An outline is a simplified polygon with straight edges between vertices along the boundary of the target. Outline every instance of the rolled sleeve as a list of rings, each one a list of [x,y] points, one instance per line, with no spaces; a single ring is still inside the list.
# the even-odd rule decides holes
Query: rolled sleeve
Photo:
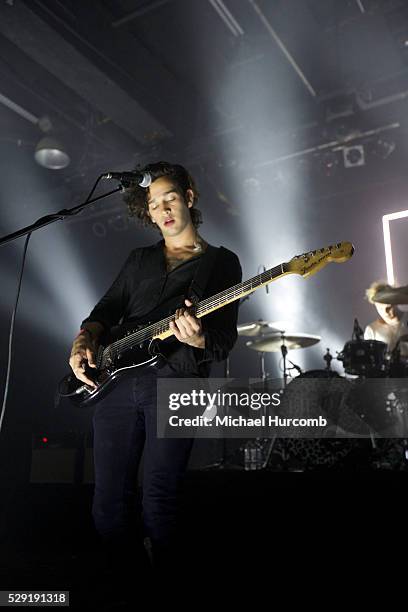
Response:
[[[200,365],[205,362],[216,361],[221,361],[227,358],[237,339],[237,325],[239,300],[217,310],[202,318],[203,333],[205,338],[205,349],[196,349],[196,354],[197,364]],[[217,262],[217,270],[213,280],[208,289],[208,297],[233,286],[241,282],[242,278],[242,270],[238,257],[230,251],[224,249],[225,253],[221,260]]]

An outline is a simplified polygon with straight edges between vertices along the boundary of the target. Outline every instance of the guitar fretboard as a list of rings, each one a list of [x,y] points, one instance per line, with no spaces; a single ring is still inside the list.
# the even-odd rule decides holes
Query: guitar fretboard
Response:
[[[265,271],[243,282],[237,284],[197,303],[195,311],[198,318],[202,317],[209,313],[237,300],[261,287],[287,273],[287,262]],[[120,354],[136,345],[141,344],[154,338],[170,330],[169,324],[174,318],[174,314],[145,327],[127,336],[112,343],[104,349],[102,359],[102,368],[106,363],[108,357],[114,359]]]

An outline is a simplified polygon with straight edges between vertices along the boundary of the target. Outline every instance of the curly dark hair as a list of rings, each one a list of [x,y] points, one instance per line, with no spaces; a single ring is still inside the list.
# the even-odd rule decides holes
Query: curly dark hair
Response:
[[[199,193],[193,178],[183,166],[176,164],[172,164],[164,161],[160,161],[141,167],[134,169],[138,172],[148,172],[151,176],[152,182],[161,177],[168,177],[172,179],[176,185],[181,195],[185,198],[187,190],[191,189],[193,193],[193,206],[189,209],[193,226],[196,228],[202,223],[202,218],[201,211],[196,208],[196,204],[198,201]],[[148,193],[148,189],[135,185],[126,190],[126,194],[124,200],[128,208],[128,213],[129,217],[137,217],[146,226],[152,226],[160,231],[156,224],[152,222],[148,212],[148,205],[147,201]]]

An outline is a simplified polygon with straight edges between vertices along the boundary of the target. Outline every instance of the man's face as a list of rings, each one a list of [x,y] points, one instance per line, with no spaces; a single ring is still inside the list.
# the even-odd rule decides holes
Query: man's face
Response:
[[[157,179],[150,185],[147,198],[149,215],[152,221],[158,226],[162,233],[164,238],[179,235],[191,222],[191,218],[189,210],[193,204],[193,194],[191,190],[187,190],[186,199],[181,195],[178,187],[172,179],[167,177],[162,177]]]
[[[388,324],[394,325],[398,323],[399,319],[397,312],[398,312],[395,306],[388,304],[374,303],[378,313],[383,320]]]

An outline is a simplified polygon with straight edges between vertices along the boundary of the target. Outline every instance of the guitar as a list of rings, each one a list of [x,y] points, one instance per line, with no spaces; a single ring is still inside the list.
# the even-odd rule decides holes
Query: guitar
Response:
[[[72,372],[59,383],[59,392],[62,397],[68,397],[76,404],[82,407],[91,406],[108,394],[123,377],[130,374],[141,374],[145,369],[155,366],[160,356],[156,349],[156,340],[165,340],[174,335],[168,325],[174,318],[174,312],[183,302],[180,296],[168,303],[160,305],[160,315],[155,311],[150,312],[144,320],[130,321],[111,329],[109,333],[102,337],[96,355],[96,369],[87,367],[86,372],[98,385],[96,389],[89,386],[76,378]],[[199,319],[218,309],[223,307],[288,274],[298,274],[304,277],[311,276],[330,262],[343,263],[352,257],[355,247],[349,242],[343,242],[293,257],[290,261],[279,265],[236,285],[198,302],[189,310]],[[164,312],[168,312],[169,316],[157,320]]]

